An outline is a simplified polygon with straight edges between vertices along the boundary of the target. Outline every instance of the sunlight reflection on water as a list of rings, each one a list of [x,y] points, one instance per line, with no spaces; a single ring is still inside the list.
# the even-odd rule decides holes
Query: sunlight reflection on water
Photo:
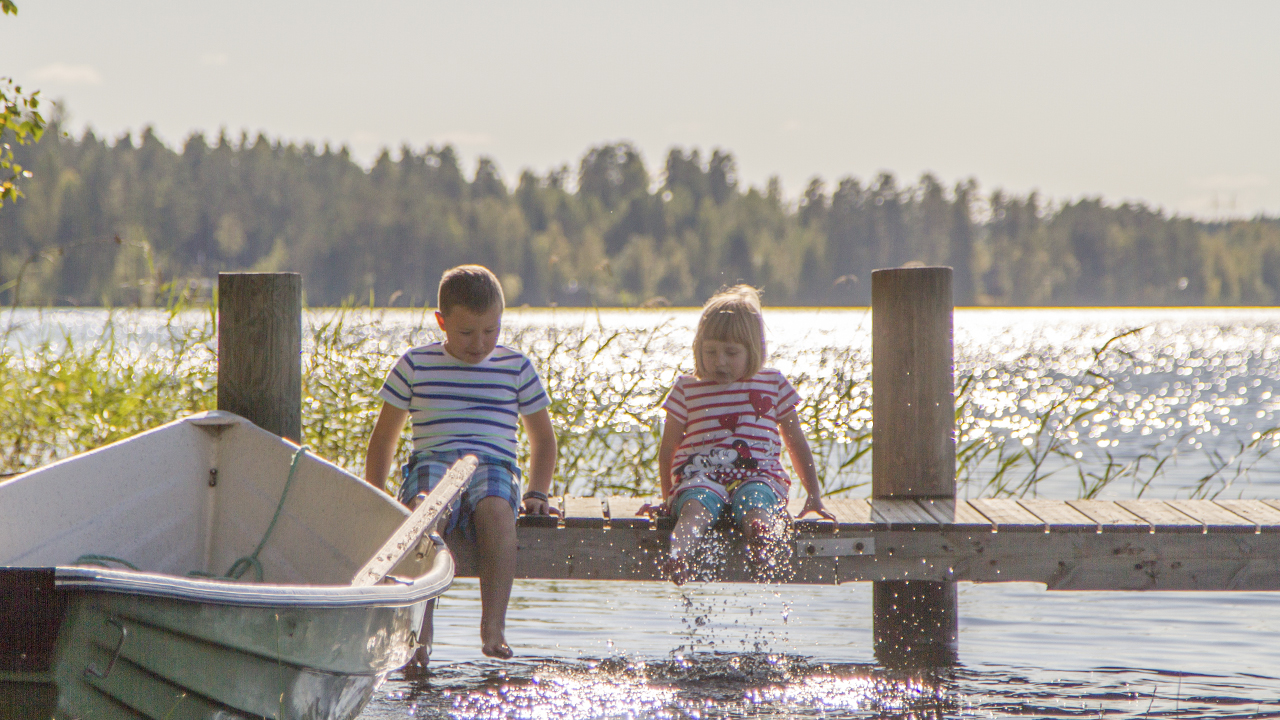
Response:
[[[1051,593],[1027,584],[960,585],[960,669],[944,678],[897,677],[876,667],[871,647],[870,585],[778,588],[695,583],[680,590],[664,584],[517,581],[507,635],[522,657],[516,663],[497,663],[480,657],[476,632],[479,609],[476,581],[461,579],[446,596],[439,612],[432,675],[424,680],[395,674],[361,717],[384,720],[418,717],[638,718],[787,717],[1280,717],[1280,646],[1273,641],[1280,626],[1280,601],[1275,593]],[[1147,488],[1147,497],[1186,496],[1188,485],[1275,425],[1280,383],[1280,309],[1102,309],[962,310],[956,312],[956,376],[974,376],[969,422],[974,431],[1027,436],[1035,412],[1061,399],[1067,387],[1091,368],[1119,379],[1106,389],[1111,405],[1064,432],[1072,446],[1089,457],[1129,462],[1154,445],[1178,452],[1162,479]],[[817,352],[828,348],[865,376],[870,356],[870,315],[864,309],[766,310],[775,362],[790,374],[812,371]],[[562,309],[508,312],[508,331],[545,326],[635,328],[669,325],[668,345],[631,363],[685,369],[696,310],[586,312]],[[105,315],[100,311],[19,312],[9,343],[27,346],[64,328],[78,341],[90,340]],[[390,355],[427,338],[421,312],[395,311],[369,317],[364,330],[379,335],[380,351]],[[1280,497],[1276,458],[1260,456],[1258,464],[1218,485],[1224,497]],[[143,354],[165,343],[162,313],[121,313],[121,336]],[[1077,497],[1079,479],[1065,473],[1039,487],[1042,497]],[[1133,497],[1135,485],[1111,486],[1101,497]],[[1112,339],[1135,329],[1100,360],[1094,354]],[[635,354],[635,348],[614,347],[599,362]]]
[[[779,587],[710,583],[676,588],[668,584],[573,581],[517,581],[507,633],[518,654],[516,663],[498,663],[478,654],[479,595],[476,580],[459,579],[439,609],[431,677],[394,676],[361,717],[367,720],[398,720],[411,717],[705,718],[1032,717],[1149,717],[1181,713],[1189,717],[1264,717],[1280,713],[1280,648],[1270,642],[1280,610],[1272,593],[1197,593],[1049,592],[1035,584],[960,585],[960,668],[940,674],[898,674],[876,667],[871,647],[870,585]]]

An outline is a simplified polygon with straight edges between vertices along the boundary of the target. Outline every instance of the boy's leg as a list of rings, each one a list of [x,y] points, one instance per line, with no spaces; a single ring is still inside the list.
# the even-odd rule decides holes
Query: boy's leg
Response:
[[[432,648],[433,636],[433,615],[437,599],[433,598],[427,602],[421,627],[418,637],[419,641],[419,646],[412,661],[423,668],[427,667]]]
[[[429,658],[432,651],[433,633],[433,616],[437,598],[432,598],[426,604],[423,618],[418,637],[419,646],[415,651],[411,663],[419,666],[424,669],[428,667]],[[411,478],[405,478],[413,485],[407,492],[413,493],[410,501],[405,503],[411,511],[415,510],[426,500],[428,493],[424,492],[418,494],[415,490],[418,484],[418,479],[416,475]],[[448,522],[449,511],[447,509],[439,526],[447,526]],[[402,486],[402,494],[406,493],[406,487]]]
[[[482,651],[485,655],[504,659],[512,657],[513,653],[505,640],[505,617],[511,593],[516,563],[517,545],[515,518],[508,501],[501,497],[490,496],[482,499],[475,506],[473,518],[476,531],[482,610],[480,628]]]

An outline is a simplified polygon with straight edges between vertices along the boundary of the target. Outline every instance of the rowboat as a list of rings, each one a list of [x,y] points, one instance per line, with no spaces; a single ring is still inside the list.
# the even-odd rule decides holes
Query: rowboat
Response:
[[[182,419],[109,445],[0,482],[0,716],[51,718],[353,718],[388,674],[408,662],[416,648],[426,603],[450,587],[454,573],[453,559],[436,534],[398,540],[399,552],[384,552],[414,519],[400,504],[360,479],[231,413],[213,411]],[[380,574],[365,569],[379,557],[387,565]]]

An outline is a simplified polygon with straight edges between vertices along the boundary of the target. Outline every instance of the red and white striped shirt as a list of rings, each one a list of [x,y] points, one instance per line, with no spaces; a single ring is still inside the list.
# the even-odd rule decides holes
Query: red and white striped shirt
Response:
[[[749,479],[767,482],[785,499],[791,483],[780,462],[781,441],[777,420],[798,405],[800,398],[786,378],[777,370],[763,369],[746,380],[725,384],[702,380],[686,375],[678,378],[661,405],[670,418],[685,424],[684,434],[675,452],[672,466],[676,492],[693,487],[705,487],[726,499],[741,482]]]

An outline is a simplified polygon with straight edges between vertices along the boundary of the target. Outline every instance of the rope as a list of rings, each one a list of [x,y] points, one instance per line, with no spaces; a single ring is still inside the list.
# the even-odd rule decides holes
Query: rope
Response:
[[[298,464],[307,448],[303,446],[297,450],[293,456],[288,476],[274,515],[260,542],[251,554],[240,558],[235,561],[224,577],[231,579],[239,579],[250,568],[254,569],[257,582],[263,582],[263,571],[261,563],[258,559],[259,554],[267,542],[282,512],[288,491],[295,478]]]
[[[75,565],[95,565],[110,569],[109,563],[115,563],[136,571],[140,569],[125,560],[111,556],[95,554],[85,554],[77,558],[72,564]]]

